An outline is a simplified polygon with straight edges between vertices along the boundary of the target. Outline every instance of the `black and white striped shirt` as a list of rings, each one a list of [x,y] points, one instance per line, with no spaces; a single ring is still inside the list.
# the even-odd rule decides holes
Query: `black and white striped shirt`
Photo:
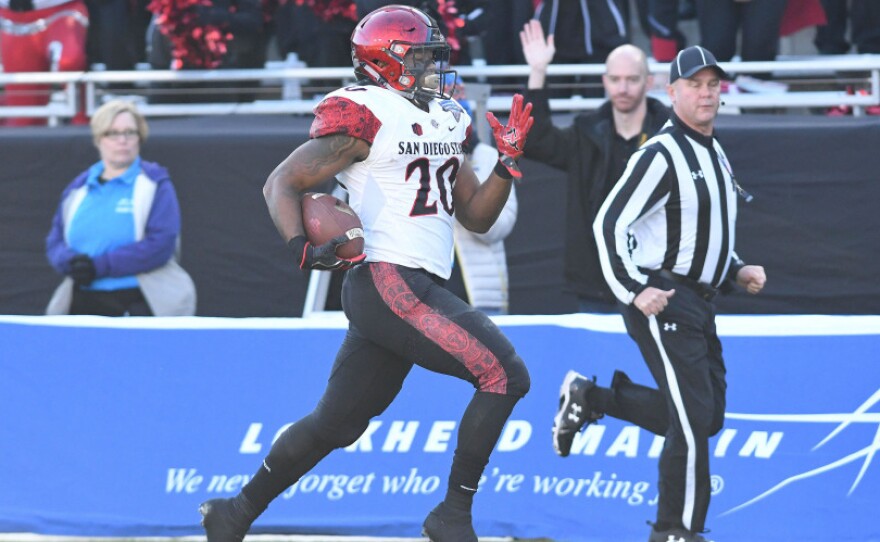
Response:
[[[726,278],[732,263],[737,270],[742,264],[733,250],[737,209],[736,185],[731,167],[718,141],[689,128],[673,114],[669,122],[631,157],[623,174],[600,209],[593,226],[603,273],[616,297],[628,305],[647,286],[648,272],[664,269],[717,288]]]

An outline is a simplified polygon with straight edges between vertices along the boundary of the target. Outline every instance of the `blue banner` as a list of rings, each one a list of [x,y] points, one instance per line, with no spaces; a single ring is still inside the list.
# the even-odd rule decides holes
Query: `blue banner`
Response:
[[[208,498],[235,495],[256,470],[276,435],[312,409],[322,392],[346,323],[333,319],[108,319],[96,317],[0,317],[0,531],[85,536],[176,536],[200,534],[198,504]],[[727,317],[718,317],[728,371],[728,410],[725,428],[711,441],[713,495],[707,523],[713,537],[723,542],[880,540],[880,478],[873,462],[880,445],[880,317]],[[643,541],[655,516],[657,461],[663,440],[628,424],[606,418],[579,435],[568,459],[554,455],[550,433],[562,376],[572,368],[608,384],[615,368],[625,370],[634,380],[651,385],[650,375],[617,316],[574,315],[555,317],[500,317],[496,319],[531,369],[532,391],[515,409],[486,470],[475,503],[475,528],[480,535],[579,541]],[[251,532],[417,537],[424,517],[443,497],[459,419],[473,391],[467,383],[414,368],[396,402],[349,448],[336,451],[278,498],[255,524]]]

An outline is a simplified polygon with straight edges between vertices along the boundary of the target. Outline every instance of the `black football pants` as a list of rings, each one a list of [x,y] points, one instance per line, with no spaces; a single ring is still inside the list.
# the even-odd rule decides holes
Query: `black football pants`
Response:
[[[657,523],[683,527],[695,532],[703,531],[710,498],[709,438],[720,430],[723,425],[726,402],[726,373],[720,342],[716,334],[714,305],[682,285],[660,279],[651,279],[661,282],[658,287],[677,290],[664,311],[656,316],[646,317],[633,305],[621,306],[628,333],[636,342],[659,389],[655,390],[631,383],[618,373],[612,386],[613,400],[607,411],[608,415],[628,421],[657,434],[665,435],[665,444],[659,460],[659,495]]]
[[[276,440],[262,467],[243,491],[257,512],[262,511],[276,495],[294,483],[333,450],[354,443],[367,428],[371,419],[385,411],[396,396],[414,364],[434,372],[453,376],[471,383],[476,392],[464,412],[457,432],[457,445],[450,478],[450,487],[475,487],[516,401],[528,392],[530,381],[526,367],[508,340],[487,316],[471,307],[442,286],[442,281],[424,271],[385,263],[367,263],[348,271],[343,285],[342,302],[350,327],[333,365],[324,394],[312,412],[292,425]],[[444,396],[425,397],[425,401],[444,401]]]
[[[370,419],[384,411],[398,393],[405,378],[414,364],[434,372],[453,376],[471,383],[478,392],[522,397],[529,389],[528,371],[512,345],[490,319],[445,289],[440,281],[424,271],[386,263],[368,263],[348,271],[343,287],[342,304],[350,323],[349,331],[337,355],[325,394],[316,410],[322,421],[321,433],[332,433],[336,439],[345,434],[338,444],[349,445],[365,431]]]

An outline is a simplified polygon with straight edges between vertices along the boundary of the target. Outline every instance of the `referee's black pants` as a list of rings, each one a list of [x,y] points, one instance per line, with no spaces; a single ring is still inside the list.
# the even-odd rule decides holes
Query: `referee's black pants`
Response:
[[[703,531],[711,493],[709,465],[709,438],[720,430],[723,425],[726,402],[725,368],[721,345],[716,333],[714,305],[683,285],[657,278],[659,288],[677,290],[664,311],[656,316],[646,317],[633,305],[622,306],[622,312],[628,333],[636,342],[659,389],[648,388],[633,383],[621,373],[617,373],[612,384],[613,399],[606,414],[631,422],[666,438],[659,461],[658,502],[657,523],[674,527],[680,526],[695,532]]]

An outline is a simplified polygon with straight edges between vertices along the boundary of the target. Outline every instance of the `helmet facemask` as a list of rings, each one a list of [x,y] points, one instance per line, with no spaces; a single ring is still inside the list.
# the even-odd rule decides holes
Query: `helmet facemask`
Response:
[[[435,98],[446,99],[450,97],[452,88],[448,85],[449,81],[455,81],[455,70],[448,70],[450,49],[445,41],[439,43],[413,44],[407,44],[408,49],[401,60],[404,69],[401,76],[398,80],[404,88],[402,92],[406,97],[424,104]],[[393,52],[401,44],[395,43],[391,47]]]

